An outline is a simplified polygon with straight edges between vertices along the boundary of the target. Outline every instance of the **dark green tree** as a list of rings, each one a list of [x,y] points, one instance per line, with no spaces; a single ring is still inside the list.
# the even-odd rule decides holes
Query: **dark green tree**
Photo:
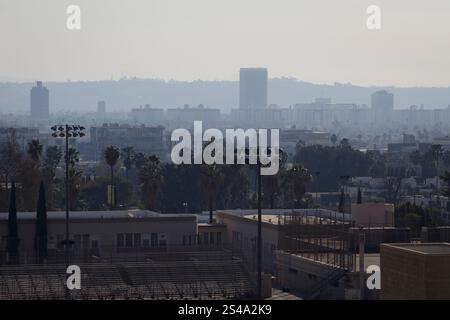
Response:
[[[44,182],[41,181],[37,206],[36,224],[35,245],[36,255],[38,263],[42,263],[47,257],[47,214],[46,203]]]
[[[440,177],[444,182],[446,185],[445,192],[444,190],[444,195],[450,197],[450,171],[445,171],[444,175]]]
[[[43,146],[38,139],[33,139],[32,141],[28,143],[27,152],[30,157],[34,162],[38,163],[40,160],[41,159],[43,150]]]
[[[53,210],[54,206],[55,193],[57,192],[55,184],[55,180],[56,170],[59,163],[62,157],[62,153],[60,149],[56,146],[51,146],[46,149],[46,152],[43,164],[43,174],[44,182],[47,187],[47,202],[49,210]]]
[[[361,189],[362,188],[358,187],[357,202],[359,204],[363,203],[362,202],[362,194]]]
[[[344,188],[341,188],[341,191],[340,198],[338,211],[341,213],[345,213],[345,197]]]
[[[10,261],[14,261],[18,256],[18,246],[19,242],[18,233],[17,212],[16,203],[16,199],[15,182],[12,182],[11,185],[9,210],[8,221],[8,231],[7,246],[7,250]]]
[[[130,169],[131,169],[134,162],[135,154],[134,148],[132,147],[126,147],[121,150],[121,156],[123,160],[123,164],[126,170],[126,182],[129,182],[129,175]]]
[[[163,181],[163,177],[161,173],[161,164],[159,158],[155,156],[148,156],[144,164],[139,172],[139,179],[141,186],[142,194],[144,199],[145,207],[150,210],[153,208],[155,200],[160,188],[161,184]]]
[[[114,168],[118,162],[118,161],[120,157],[120,152],[118,148],[114,146],[111,146],[107,147],[104,153],[105,160],[109,167],[110,167],[111,183],[111,189],[114,194],[115,192],[114,187]],[[111,201],[110,206],[111,211],[114,207],[115,205],[115,193],[112,198],[114,199],[114,201]]]

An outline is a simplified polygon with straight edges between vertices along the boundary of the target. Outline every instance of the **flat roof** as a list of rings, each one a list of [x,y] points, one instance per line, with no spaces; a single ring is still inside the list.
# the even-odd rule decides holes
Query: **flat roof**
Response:
[[[345,213],[343,214],[335,211],[319,208],[312,208],[308,209],[262,209],[262,221],[267,223],[278,224],[278,218],[286,216],[294,216],[303,217],[309,220],[316,218],[321,218],[325,220],[330,219],[335,219],[339,221],[345,220],[346,222],[350,220],[350,214]],[[257,209],[234,209],[232,210],[217,210],[216,212],[245,218],[248,219],[253,220],[257,219],[258,211]]]
[[[404,244],[382,244],[383,246],[387,246],[394,247],[405,250],[412,251],[422,254],[429,254],[450,255],[450,244],[448,243],[422,243],[424,244],[416,243],[406,243]]]
[[[146,219],[153,218],[162,219],[167,218],[172,219],[177,218],[192,219],[196,219],[196,216],[192,214],[163,214],[147,210],[115,210],[113,211],[71,211],[69,214],[70,219],[80,219],[84,220],[95,219]],[[47,220],[62,220],[66,218],[66,211],[49,211],[47,214]],[[18,212],[17,215],[18,220],[32,220],[36,219],[36,212]],[[0,212],[0,221],[8,219],[9,212]]]

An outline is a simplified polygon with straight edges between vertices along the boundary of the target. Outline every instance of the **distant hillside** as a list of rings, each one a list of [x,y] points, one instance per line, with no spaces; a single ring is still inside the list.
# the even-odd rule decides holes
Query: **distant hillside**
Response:
[[[131,79],[115,81],[72,82],[52,82],[44,84],[50,89],[51,112],[62,111],[73,111],[82,112],[95,111],[97,100],[106,100],[108,111],[127,111],[132,108],[147,104],[157,107],[174,107],[181,106],[186,103],[192,106],[200,104],[227,110],[238,106],[239,85],[237,81],[196,81],[192,82],[168,81],[149,79]],[[285,106],[313,101],[317,97],[330,97],[334,102],[364,104],[370,105],[370,94],[382,88],[356,86],[349,84],[321,85],[298,81],[294,79],[283,78],[269,80],[269,102]],[[427,108],[442,108],[450,105],[450,88],[396,88],[388,87],[387,89],[395,94],[395,108],[406,108],[412,105],[423,105]],[[29,106],[29,92],[33,83],[10,83],[0,83],[0,112],[28,112]]]

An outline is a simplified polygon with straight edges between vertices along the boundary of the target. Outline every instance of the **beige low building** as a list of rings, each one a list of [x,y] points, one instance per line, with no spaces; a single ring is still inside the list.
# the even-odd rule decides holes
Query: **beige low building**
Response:
[[[356,227],[364,226],[365,227],[394,227],[395,223],[394,216],[394,211],[395,209],[393,204],[385,203],[363,203],[359,204],[355,203],[351,207],[352,220],[354,221]]]
[[[82,251],[100,256],[131,252],[151,250],[169,250],[176,247],[185,245],[188,237],[195,238],[198,233],[196,216],[189,214],[163,214],[142,210],[131,210],[129,211],[96,211],[82,212],[78,211],[70,212],[70,237],[74,242],[74,249],[80,252]],[[18,212],[19,252],[21,257],[34,255],[34,241],[36,225],[36,212]],[[49,254],[63,250],[62,242],[65,238],[66,223],[65,212],[47,212],[48,244]],[[6,250],[8,222],[8,213],[0,213],[0,254]]]

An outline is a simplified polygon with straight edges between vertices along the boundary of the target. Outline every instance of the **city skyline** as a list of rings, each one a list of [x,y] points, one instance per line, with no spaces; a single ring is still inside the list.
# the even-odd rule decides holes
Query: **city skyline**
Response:
[[[257,1],[212,3],[204,0],[193,1],[135,1],[134,6],[116,1],[78,1],[81,11],[81,30],[69,31],[66,27],[66,9],[72,2],[44,0],[34,3],[20,1],[4,1],[0,7],[0,35],[3,40],[3,57],[0,61],[0,80],[41,81],[65,81],[119,79],[123,77],[174,79],[182,81],[205,80],[237,80],[239,67],[267,67],[270,71],[269,78],[292,77],[315,83],[331,84],[335,82],[351,83],[362,86],[433,87],[450,87],[450,63],[447,58],[450,48],[448,41],[450,26],[446,14],[450,9],[449,2],[437,0],[432,7],[420,1],[375,1],[381,8],[382,30],[368,30],[366,24],[367,16],[366,9],[373,2],[349,0],[344,3],[324,0],[317,3],[285,0],[281,4],[270,1]]]

